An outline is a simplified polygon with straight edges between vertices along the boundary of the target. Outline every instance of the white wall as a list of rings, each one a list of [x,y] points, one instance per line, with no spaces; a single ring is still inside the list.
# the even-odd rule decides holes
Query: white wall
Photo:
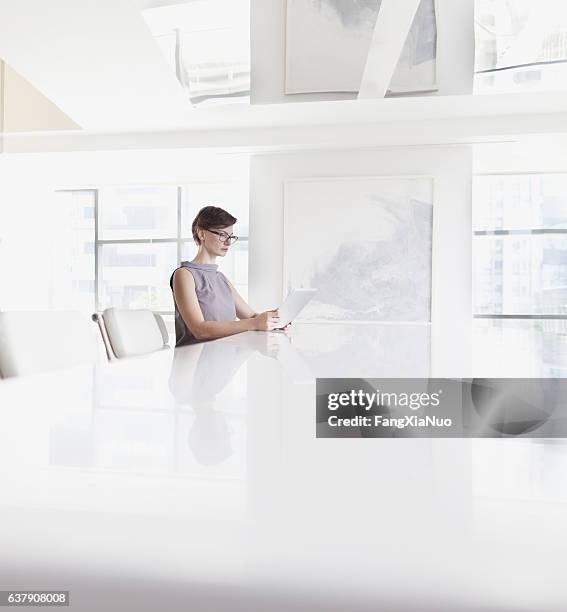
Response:
[[[399,175],[422,175],[435,177],[433,236],[432,323],[432,376],[462,377],[470,374],[472,308],[472,267],[471,182],[472,154],[469,147],[440,147],[426,149],[410,148],[396,148],[364,151],[312,152],[252,156],[251,160],[250,207],[250,244],[249,295],[251,303],[256,310],[272,308],[281,303],[283,279],[283,182],[288,178]]]
[[[0,60],[0,154],[11,147],[6,141],[5,133],[57,130],[69,130],[79,128],[76,124],[2,60]]]
[[[300,94],[284,95],[285,67],[285,38],[286,0],[251,0],[251,52],[252,104],[262,104],[324,100],[351,99],[356,98],[357,94]],[[474,0],[436,0],[438,32],[438,52],[437,69],[439,89],[436,95],[464,94],[472,93],[474,66]]]
[[[49,250],[49,210],[52,203],[51,193],[46,193],[42,184],[42,177],[33,172],[25,172],[21,176],[5,163],[7,155],[0,155],[0,229],[0,310],[21,309],[44,309],[48,307],[49,299],[49,272],[45,265],[46,255]]]
[[[3,66],[3,81],[0,85],[2,92],[0,107],[3,117],[2,125],[5,132],[27,132],[39,130],[61,130],[78,129],[78,125],[74,122],[7,64],[0,61]]]

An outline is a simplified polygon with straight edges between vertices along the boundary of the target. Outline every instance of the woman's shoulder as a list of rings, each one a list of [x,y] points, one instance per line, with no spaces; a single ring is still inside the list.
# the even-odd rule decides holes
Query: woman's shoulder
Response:
[[[187,284],[194,287],[195,285],[195,281],[193,275],[187,267],[181,266],[174,270],[171,276],[170,284]]]

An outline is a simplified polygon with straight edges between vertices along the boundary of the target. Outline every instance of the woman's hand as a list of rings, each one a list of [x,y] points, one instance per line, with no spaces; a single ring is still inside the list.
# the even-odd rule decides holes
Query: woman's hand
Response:
[[[278,308],[274,310],[267,311],[253,317],[255,331],[269,331],[280,328]]]

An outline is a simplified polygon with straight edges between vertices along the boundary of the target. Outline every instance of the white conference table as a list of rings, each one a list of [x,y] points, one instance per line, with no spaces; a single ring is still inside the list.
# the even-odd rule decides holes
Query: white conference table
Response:
[[[429,331],[426,326],[296,325],[289,334],[251,332],[212,342],[94,367],[82,367],[0,382],[0,589],[70,590],[71,610],[215,610],[327,610],[428,610],[567,610],[567,582],[564,578],[567,550],[567,447],[558,442],[514,439],[457,440],[437,439],[316,439],[315,434],[315,376],[374,377],[429,376]]]

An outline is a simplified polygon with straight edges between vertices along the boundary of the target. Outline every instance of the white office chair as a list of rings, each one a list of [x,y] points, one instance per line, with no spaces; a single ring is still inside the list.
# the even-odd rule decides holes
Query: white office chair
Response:
[[[101,314],[93,314],[92,319],[97,323],[104,342],[109,360],[144,355],[168,348],[169,335],[162,317],[149,310],[143,309],[134,310],[114,308],[108,308]]]
[[[6,378],[65,368],[83,364],[95,364],[100,358],[96,336],[87,318],[77,311],[13,311],[11,312],[0,312],[0,378]]]

